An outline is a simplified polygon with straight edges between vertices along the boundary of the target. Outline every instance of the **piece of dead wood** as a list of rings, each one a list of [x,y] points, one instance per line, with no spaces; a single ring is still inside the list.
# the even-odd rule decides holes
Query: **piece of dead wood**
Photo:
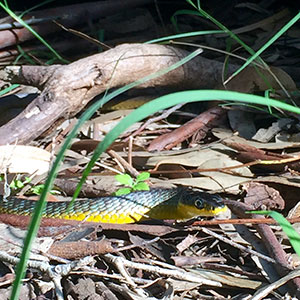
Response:
[[[53,255],[63,258],[68,259],[76,259],[91,255],[91,256],[96,255],[104,254],[114,252],[114,249],[109,241],[104,239],[99,241],[87,241],[65,242],[57,242],[53,244],[50,248],[47,253]]]
[[[35,86],[42,90],[41,94],[20,114],[8,123],[0,128],[0,144],[18,143],[22,144],[32,141],[56,122],[60,122],[75,115],[83,109],[89,101],[109,88],[126,85],[145,76],[162,70],[172,65],[188,55],[187,51],[168,46],[149,44],[123,44],[105,52],[84,58],[68,65],[7,67],[0,75],[0,79],[15,83]],[[212,88],[222,81],[222,63],[206,59],[202,57],[197,57],[180,67],[158,78],[148,81],[139,87],[167,86],[178,89]],[[229,72],[235,68],[231,66]]]
[[[224,117],[225,111],[222,107],[214,107],[210,109],[200,114],[200,115],[186,123],[182,126],[169,133],[160,136],[153,141],[151,143],[148,148],[148,151],[160,151],[164,149],[169,150],[181,142],[185,140],[190,137],[196,133],[199,140],[203,139],[206,135],[209,129],[218,121],[223,117]]]
[[[41,224],[38,232],[38,236],[55,236],[59,234],[65,233],[75,229],[79,230],[81,228],[89,227],[97,229],[108,230],[117,230],[126,231],[143,232],[147,234],[158,236],[163,236],[170,233],[178,231],[178,229],[174,227],[165,225],[159,225],[139,224],[115,224],[107,223],[85,222],[73,220],[58,219],[52,218],[42,218]],[[31,218],[30,216],[22,216],[10,214],[0,214],[0,222],[9,225],[23,229],[27,229]]]

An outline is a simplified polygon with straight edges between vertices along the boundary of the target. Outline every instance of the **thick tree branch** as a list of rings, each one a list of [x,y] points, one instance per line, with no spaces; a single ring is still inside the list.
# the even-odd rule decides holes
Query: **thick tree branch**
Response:
[[[57,119],[65,119],[75,115],[83,109],[89,101],[109,88],[122,86],[148,75],[162,70],[170,66],[189,54],[187,51],[168,46],[144,44],[124,44],[102,53],[87,57],[67,65],[46,66],[37,66],[7,67],[4,74],[0,74],[0,78],[11,82],[32,85],[38,87],[42,92],[22,113],[5,125],[0,128],[0,144],[7,144],[16,143],[23,144],[29,142],[37,137],[52,125]],[[185,89],[212,88],[221,82],[222,63],[205,59],[200,56],[180,67],[158,78],[149,81],[138,87],[141,88],[148,87],[167,86],[179,90]]]

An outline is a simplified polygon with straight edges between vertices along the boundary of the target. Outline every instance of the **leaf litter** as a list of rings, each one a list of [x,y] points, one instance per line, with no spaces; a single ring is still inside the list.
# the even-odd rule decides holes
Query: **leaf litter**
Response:
[[[291,115],[278,119],[275,111],[273,116],[249,107],[241,106],[222,107],[216,106],[199,111],[198,107],[188,108],[184,107],[161,119],[153,119],[144,128],[141,123],[133,125],[111,148],[120,157],[132,162],[131,166],[139,172],[150,171],[152,187],[180,185],[197,188],[222,195],[230,209],[227,214],[211,220],[192,220],[183,224],[168,220],[147,225],[141,224],[98,224],[44,221],[44,226],[51,237],[49,246],[42,250],[47,259],[46,266],[32,258],[30,267],[50,276],[52,283],[62,276],[66,278],[62,289],[71,291],[68,297],[72,299],[191,299],[273,299],[290,299],[294,289],[299,287],[299,278],[287,279],[287,285],[273,287],[272,295],[265,292],[271,283],[277,283],[299,265],[299,260],[295,255],[286,237],[278,226],[264,224],[270,221],[262,216],[254,216],[251,225],[251,216],[244,213],[249,210],[270,209],[281,211],[292,222],[299,218],[299,164],[298,117]],[[68,152],[55,183],[66,196],[72,196],[79,179],[95,148],[109,130],[131,111],[119,105],[118,110],[107,113],[100,112],[82,128],[79,137]],[[114,176],[127,170],[118,157],[105,153],[95,165],[82,190],[81,197],[95,197],[111,193],[119,187]],[[276,91],[275,96],[282,95],[282,85],[288,90],[296,90],[296,83],[282,68],[271,68],[278,80],[264,71],[265,81],[252,68],[248,68],[230,81],[226,89],[251,93],[264,91],[269,88],[268,81]],[[48,170],[51,155],[47,152],[46,169],[38,162],[22,157],[32,168],[10,169],[14,165],[20,165],[18,155],[12,155],[9,165],[4,166],[8,173],[35,173],[38,164],[42,170],[38,172],[41,177],[34,177],[33,182],[37,184],[46,177],[41,174]],[[244,35],[251,31],[256,37],[254,46],[264,42],[270,26],[276,24],[266,17],[261,23],[254,23],[240,29]],[[10,246],[15,243],[18,249],[22,242],[13,240],[9,231],[1,236],[5,253],[0,253],[3,262],[15,264],[13,258],[18,252]],[[62,126],[51,141],[39,140],[35,142],[42,148],[45,144],[54,150],[63,140],[64,135]],[[33,275],[32,283],[38,285],[43,295],[60,288]],[[41,237],[36,240],[37,246],[31,251],[39,253],[46,237]],[[202,117],[217,109],[223,117],[215,115],[204,123]],[[268,59],[283,64],[283,57],[270,52]],[[147,30],[157,25],[147,11]],[[263,9],[257,4],[244,4],[250,11]],[[271,17],[281,24],[282,18],[275,13]],[[179,20],[179,25],[191,26],[183,19]],[[6,275],[1,278],[3,285],[7,285]],[[132,139],[128,139],[136,130],[139,134]],[[56,273],[52,271],[54,264],[59,264]],[[291,62],[285,69],[295,70]],[[36,151],[27,148],[24,154]],[[44,236],[46,231],[41,227],[40,234]],[[7,297],[2,288],[0,296]],[[23,285],[24,289],[30,287],[30,283]],[[43,155],[34,154],[42,160]],[[65,230],[58,232],[57,227]],[[23,291],[26,296],[30,292]]]

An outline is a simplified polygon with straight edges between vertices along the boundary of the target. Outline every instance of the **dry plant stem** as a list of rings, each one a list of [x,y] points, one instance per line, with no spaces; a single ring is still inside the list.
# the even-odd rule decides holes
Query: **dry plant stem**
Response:
[[[124,278],[127,282],[128,284],[135,288],[137,287],[137,286],[133,280],[131,278],[129,274],[124,265],[121,257],[114,256],[112,255],[108,255],[108,254],[104,256],[104,257],[107,261],[111,263],[118,269],[120,273]]]
[[[300,271],[299,269],[291,272],[289,274],[267,286],[260,289],[249,299],[252,300],[259,300],[263,299],[269,294],[276,289],[277,289],[288,282],[288,281],[296,278],[300,276]]]
[[[171,109],[166,110],[161,114],[159,116],[148,119],[144,124],[127,138],[124,140],[126,141],[130,140],[129,139],[134,137],[141,133],[146,127],[155,122],[162,120],[166,118],[171,114],[182,107],[185,103],[181,103],[183,104],[174,105],[176,106],[169,108]]]
[[[124,267],[128,267],[136,269],[143,270],[149,272],[157,273],[161,275],[176,278],[182,280],[204,284],[211,286],[220,286],[222,285],[218,282],[214,281],[205,279],[206,278],[200,278],[199,276],[195,276],[187,272],[183,271],[174,270],[166,269],[155,266],[148,265],[140,263],[132,262],[121,257],[119,257],[120,261]],[[106,254],[105,257],[110,259],[114,259],[117,258],[110,254]]]
[[[137,177],[139,174],[139,172],[133,167],[123,158],[119,155],[113,150],[108,150],[107,153],[112,157],[116,159],[124,168],[126,170],[130,173],[129,174],[135,177]]]
[[[121,281],[125,280],[124,279],[123,276],[122,276],[118,274],[108,274],[107,272],[103,272],[99,271],[99,269],[88,267],[84,267],[83,266],[82,271],[72,271],[71,274],[83,275],[86,276],[86,275],[95,276],[103,278],[103,277],[106,278],[115,279]],[[140,284],[148,284],[152,282],[152,281],[149,280],[136,277],[131,277],[134,282]]]
[[[261,237],[262,240],[271,257],[275,259],[276,262],[275,267],[277,271],[280,276],[284,276],[291,271],[291,267],[289,265],[287,261],[287,256],[281,245],[278,241],[270,226],[263,224],[256,224],[254,226]],[[242,218],[249,217],[249,215],[244,212],[253,210],[253,207],[240,202],[230,200],[226,200],[225,203],[232,210],[234,214]],[[300,292],[300,278],[296,278],[292,281],[296,286],[296,290]],[[251,215],[255,219],[264,219],[264,217],[260,215]],[[292,287],[295,288],[295,286]]]
[[[235,242],[212,231],[206,228],[200,228],[201,231],[205,232],[205,233],[214,237],[240,250],[250,254],[261,258],[269,262],[274,263],[275,263],[275,260],[258,252],[243,246]]]
[[[228,272],[234,273],[248,277],[250,279],[258,280],[262,281],[263,277],[262,275],[251,273],[253,272],[248,272],[244,270],[238,269],[233,266],[230,266],[221,264],[217,264],[208,262],[209,263],[204,262],[202,265],[202,266],[204,269],[221,271],[229,273]]]
[[[84,58],[68,65],[8,67],[0,73],[0,79],[14,83],[37,86],[42,92],[22,113],[5,125],[0,128],[0,144],[10,144],[16,142],[23,144],[32,141],[56,122],[60,122],[75,115],[83,109],[89,101],[109,88],[122,86],[167,68],[189,54],[187,51],[164,45],[138,44],[123,44],[105,52]],[[222,63],[200,57],[196,57],[184,65],[158,78],[148,81],[138,88],[166,86],[178,89],[212,88],[222,81]],[[229,67],[229,72],[233,71],[234,67]]]
[[[187,173],[204,172],[227,171],[244,167],[246,167],[258,165],[279,165],[297,161],[300,159],[300,158],[299,154],[298,156],[287,158],[278,159],[274,160],[275,159],[269,160],[262,160],[260,159],[246,163],[240,164],[239,165],[220,168],[209,168],[203,169],[199,168],[186,170],[178,170],[175,172],[182,173]],[[174,172],[173,170],[158,170],[156,169],[160,166],[158,165],[152,170],[148,170],[149,173],[154,174],[160,174],[158,173],[164,174],[168,174]]]
[[[101,240],[99,241],[88,241],[66,242],[58,242],[53,244],[50,248],[47,253],[63,258],[68,259],[76,259],[88,256],[103,254],[111,252],[115,252],[109,241],[105,240]]]
[[[84,227],[88,226],[96,229],[100,227],[104,230],[112,230],[131,231],[142,232],[157,236],[162,236],[179,230],[170,226],[160,225],[151,225],[151,226],[144,224],[114,224],[106,223],[84,222],[72,220],[55,219],[47,218],[43,218],[39,229],[38,236],[53,236],[70,230],[76,228]],[[0,214],[0,222],[23,229],[27,229],[30,220],[30,216],[21,216],[9,214]]]
[[[254,224],[268,224],[273,225],[278,224],[275,220],[270,218],[266,219],[254,219],[245,218],[241,219],[226,219],[206,220],[196,221],[192,223],[192,226],[213,226],[221,224],[231,224],[236,225],[243,224],[241,225]],[[288,221],[293,224],[294,223],[300,223],[300,217],[296,217],[294,218],[287,218]],[[190,229],[193,230],[193,228]]]
[[[53,141],[50,143],[48,145],[45,149],[47,151],[53,151],[54,146],[56,148],[61,144],[63,143],[64,139],[72,129],[75,125],[77,121],[77,119],[73,119],[67,127],[56,135]]]
[[[71,263],[67,265],[63,265],[51,266],[49,263],[45,262],[37,261],[33,260],[29,260],[27,264],[27,267],[36,269],[48,275],[54,283],[56,295],[58,300],[63,300],[64,298],[62,289],[61,282],[62,277],[68,275],[71,270],[76,268],[80,265],[81,265],[83,261],[87,261],[87,259],[84,260],[79,262],[78,261],[74,262],[71,262]],[[14,257],[2,251],[0,251],[0,260],[3,261],[16,265],[19,261],[19,258]],[[88,263],[84,262],[83,264],[84,266]],[[90,263],[90,257],[87,262]]]
[[[128,145],[128,162],[131,167],[132,165],[132,159],[133,143],[133,137],[130,136],[129,138]]]

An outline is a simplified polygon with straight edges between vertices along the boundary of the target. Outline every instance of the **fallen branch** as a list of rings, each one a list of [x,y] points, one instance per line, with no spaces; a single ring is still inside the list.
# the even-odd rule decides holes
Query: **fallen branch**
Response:
[[[22,113],[5,125],[0,128],[0,144],[9,144],[13,143],[24,144],[30,142],[56,123],[64,120],[77,114],[96,96],[110,88],[122,86],[169,67],[189,54],[187,51],[168,46],[145,44],[123,44],[105,52],[84,58],[68,65],[36,66],[14,66],[8,67],[0,73],[0,78],[9,82],[35,86],[39,88],[42,92]],[[166,86],[179,90],[202,88],[212,88],[222,81],[222,63],[206,59],[202,57],[198,57],[184,65],[160,77],[147,81],[138,88]]]

